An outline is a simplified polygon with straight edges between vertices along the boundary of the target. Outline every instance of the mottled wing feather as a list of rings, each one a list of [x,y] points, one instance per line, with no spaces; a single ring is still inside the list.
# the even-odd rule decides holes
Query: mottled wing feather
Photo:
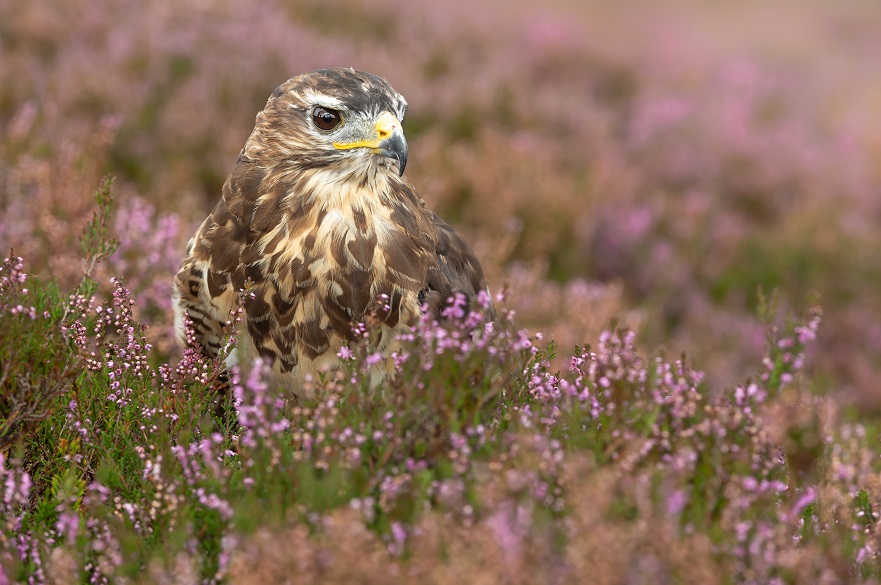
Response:
[[[224,185],[222,199],[200,227],[187,247],[187,253],[175,278],[173,293],[176,334],[180,343],[186,344],[184,316],[188,315],[193,323],[195,337],[208,356],[216,355],[223,341],[223,326],[228,320],[237,303],[236,296],[248,276],[262,276],[254,271],[244,270],[242,265],[243,253],[259,236],[252,227],[253,213],[264,173],[251,161],[241,154],[235,168]]]
[[[188,254],[175,278],[172,292],[175,330],[178,341],[184,347],[187,343],[185,317],[191,321],[196,340],[200,345],[206,355],[213,356],[217,354],[223,341],[223,323],[226,319],[222,316],[227,313],[224,300],[220,297],[213,299],[208,295],[208,264],[192,256],[191,251],[195,243],[195,237],[188,246]],[[211,277],[215,286],[223,286],[216,275]]]
[[[469,307],[474,308],[477,294],[487,289],[485,278],[480,264],[470,246],[456,231],[434,213],[430,211],[435,232],[437,264],[429,270],[426,288],[424,290],[424,301],[438,317],[449,299],[457,293],[465,295]],[[490,304],[487,317],[491,320],[495,318],[494,308]]]

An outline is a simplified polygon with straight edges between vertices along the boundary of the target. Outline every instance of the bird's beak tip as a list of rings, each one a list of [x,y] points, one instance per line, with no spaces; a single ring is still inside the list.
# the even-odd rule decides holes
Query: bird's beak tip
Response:
[[[399,176],[403,176],[407,164],[408,154],[408,147],[406,139],[401,132],[395,132],[392,136],[384,140],[379,143],[379,152],[389,157],[397,160],[399,166],[398,171]]]

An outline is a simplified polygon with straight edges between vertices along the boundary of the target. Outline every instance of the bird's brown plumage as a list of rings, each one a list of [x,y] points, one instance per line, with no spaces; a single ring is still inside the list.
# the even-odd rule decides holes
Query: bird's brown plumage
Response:
[[[216,355],[223,340],[223,326],[248,280],[253,294],[245,303],[246,335],[238,350],[272,361],[274,372],[297,389],[306,375],[335,364],[339,347],[352,339],[352,326],[363,319],[383,294],[391,310],[382,315],[380,351],[391,352],[396,334],[416,324],[423,306],[438,314],[450,296],[460,292],[472,300],[487,287],[480,264],[466,242],[426,206],[402,173],[407,151],[400,125],[407,108],[406,101],[382,78],[349,69],[317,70],[291,79],[272,93],[223,188],[222,198],[191,240],[173,286],[176,328],[179,341],[186,344],[184,315],[192,320],[197,340],[209,355]],[[316,107],[338,112],[343,122],[331,132],[315,126]]]

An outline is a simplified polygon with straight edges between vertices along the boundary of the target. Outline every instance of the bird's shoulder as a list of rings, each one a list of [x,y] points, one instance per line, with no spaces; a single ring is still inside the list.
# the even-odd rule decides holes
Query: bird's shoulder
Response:
[[[428,211],[432,230],[432,239],[434,243],[434,262],[429,270],[423,295],[425,301],[433,312],[439,315],[450,299],[457,294],[464,295],[469,306],[474,306],[478,295],[488,289],[482,267],[473,250],[464,238],[452,227],[432,211]]]

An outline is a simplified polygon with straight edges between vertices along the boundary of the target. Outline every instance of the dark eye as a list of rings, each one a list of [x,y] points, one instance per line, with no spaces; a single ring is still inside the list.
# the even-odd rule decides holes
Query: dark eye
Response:
[[[341,121],[341,117],[338,111],[332,109],[321,107],[316,107],[312,112],[313,120],[317,127],[323,130],[331,130],[338,126]]]

